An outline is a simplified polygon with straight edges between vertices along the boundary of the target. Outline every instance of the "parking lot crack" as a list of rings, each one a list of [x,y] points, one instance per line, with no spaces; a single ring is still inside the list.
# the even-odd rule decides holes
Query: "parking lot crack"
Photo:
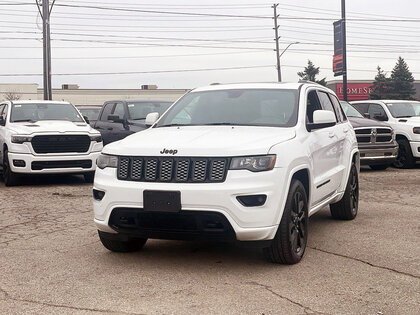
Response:
[[[328,314],[324,312],[319,312],[311,309],[311,308],[284,296],[273,290],[273,288],[267,285],[259,283],[255,281],[249,281],[245,283],[256,286],[258,286],[268,291],[272,294],[295,305],[302,308],[306,315],[307,314]]]
[[[398,274],[407,276],[412,277],[416,279],[420,279],[420,276],[405,272],[401,271],[388,267],[377,265],[367,261],[357,258],[333,252],[315,247],[309,247],[308,245],[308,248],[318,251],[328,254],[357,261],[375,268],[378,268],[384,270],[390,271]]]
[[[117,314],[138,315],[143,315],[140,313],[135,313],[120,311],[118,309],[118,311],[103,309],[89,308],[73,306],[58,304],[32,300],[30,299],[18,298],[14,297],[9,293],[7,291],[0,287],[0,292],[4,295],[5,299],[9,299],[14,301],[31,303],[50,307],[61,308],[80,311],[86,311],[102,313],[113,314]]]

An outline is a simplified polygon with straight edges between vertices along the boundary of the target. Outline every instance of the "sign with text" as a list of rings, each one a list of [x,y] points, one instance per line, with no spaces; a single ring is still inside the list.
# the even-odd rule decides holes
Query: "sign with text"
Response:
[[[348,100],[365,100],[369,99],[369,95],[373,90],[372,83],[349,83],[347,87]],[[341,83],[337,83],[336,86],[336,93],[339,99],[343,101],[343,84]]]
[[[333,68],[334,76],[338,76],[343,75],[344,71],[343,56],[343,24],[342,20],[340,20],[333,23],[334,29],[334,47]]]

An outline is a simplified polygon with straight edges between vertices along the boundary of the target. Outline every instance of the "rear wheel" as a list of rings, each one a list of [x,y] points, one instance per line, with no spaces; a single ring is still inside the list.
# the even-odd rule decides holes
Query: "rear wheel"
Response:
[[[11,186],[15,186],[19,184],[19,176],[10,169],[10,165],[8,156],[8,152],[7,148],[4,152],[3,163],[3,177],[5,185],[9,187]]]
[[[403,168],[405,169],[414,167],[416,162],[411,151],[411,148],[408,140],[404,139],[398,139],[397,141],[399,146],[398,155],[396,160],[393,164],[394,167],[399,168]]]
[[[359,193],[359,189],[358,172],[355,164],[352,163],[350,171],[349,177],[345,191],[342,199],[338,202],[330,205],[330,210],[332,217],[336,219],[347,220],[351,220],[355,218],[357,214],[358,210]]]
[[[293,179],[291,184],[286,203],[282,218],[275,237],[269,247],[263,249],[264,254],[268,260],[274,263],[289,264],[294,264],[299,262],[302,258],[306,248],[308,233],[307,227],[308,225],[308,214],[307,195],[304,186],[299,180]]]
[[[373,170],[384,170],[388,168],[389,166],[389,164],[382,164],[384,165],[380,164],[382,165],[370,165],[370,168]]]
[[[121,240],[116,238],[111,234],[98,231],[99,237],[101,242],[105,248],[111,251],[116,252],[133,252],[138,251],[143,248],[148,239],[144,238],[129,238],[126,240]]]

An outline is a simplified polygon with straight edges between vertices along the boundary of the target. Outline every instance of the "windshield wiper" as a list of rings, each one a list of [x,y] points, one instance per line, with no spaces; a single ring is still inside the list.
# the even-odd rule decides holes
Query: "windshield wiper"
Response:
[[[215,123],[201,124],[204,125],[212,125],[216,126],[220,125],[235,126],[241,125],[242,124],[233,123],[225,122],[221,122],[219,123]]]
[[[399,116],[396,118],[410,118],[415,116],[412,115],[407,115],[403,116]]]
[[[37,121],[38,120],[28,119],[24,119],[20,120],[15,120],[12,122],[27,122],[36,123]]]
[[[181,124],[176,123],[172,124],[160,125],[156,126],[156,128],[159,127],[166,127],[181,126],[191,126],[193,125]]]

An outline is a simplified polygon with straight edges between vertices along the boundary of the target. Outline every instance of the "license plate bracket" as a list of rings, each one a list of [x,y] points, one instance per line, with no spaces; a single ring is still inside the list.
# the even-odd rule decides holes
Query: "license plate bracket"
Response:
[[[179,212],[181,209],[181,195],[180,191],[170,191],[148,190],[143,190],[143,207],[145,211],[173,212]]]

